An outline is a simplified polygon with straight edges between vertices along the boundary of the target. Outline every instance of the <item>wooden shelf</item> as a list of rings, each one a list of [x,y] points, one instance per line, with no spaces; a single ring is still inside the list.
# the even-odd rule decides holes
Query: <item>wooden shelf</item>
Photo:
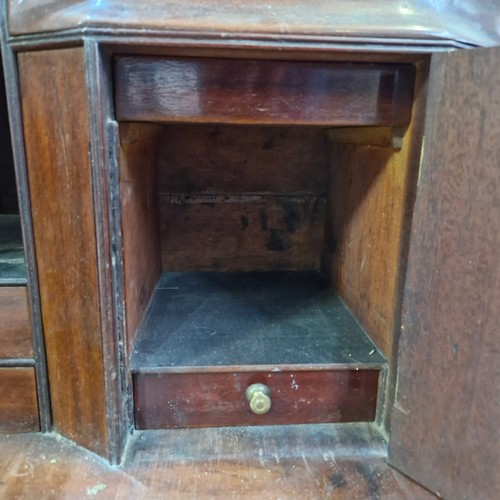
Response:
[[[381,368],[386,361],[332,289],[327,287],[320,275],[314,272],[230,273],[174,273],[163,273],[132,354],[131,367],[134,372],[172,371],[227,367],[260,366],[301,366],[305,368],[341,365]]]
[[[138,429],[248,425],[272,425],[305,423],[374,421],[381,371],[385,364],[385,360],[331,288],[327,287],[317,272],[225,273],[163,273],[134,348],[131,365],[134,381],[135,422]],[[256,415],[250,409],[245,394],[246,388],[255,383],[267,385],[273,402],[268,413]]]

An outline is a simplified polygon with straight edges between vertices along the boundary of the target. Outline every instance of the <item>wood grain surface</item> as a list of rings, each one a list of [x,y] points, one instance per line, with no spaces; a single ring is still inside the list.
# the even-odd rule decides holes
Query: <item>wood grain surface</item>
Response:
[[[500,319],[500,211],[499,126],[500,50],[495,48],[452,53],[433,57],[429,85],[429,98],[425,127],[425,144],[416,201],[403,310],[403,328],[400,341],[398,383],[392,418],[390,458],[393,465],[445,498],[496,498],[500,489],[500,402],[499,325]]]
[[[376,407],[379,372],[375,370],[349,370],[345,370],[214,373],[152,374],[134,374],[135,423],[137,429],[149,429],[246,425],[262,425],[349,422],[365,422],[374,420]],[[272,406],[268,413],[261,415],[252,413],[245,395],[246,388],[255,383],[262,383],[268,386],[271,392]]]
[[[321,254],[328,178],[326,141],[322,130],[308,128],[260,127],[192,125],[164,126],[159,143],[158,170],[159,226],[164,270],[239,270],[244,271],[298,269],[318,269]]]
[[[93,454],[56,435],[36,434],[23,434],[0,436],[0,496],[4,498],[31,499],[35,497],[129,499],[147,500],[164,498],[189,499],[263,499],[332,498],[340,500],[392,499],[425,500],[436,498],[386,464],[384,443],[368,424],[343,425],[275,426],[271,427],[198,429],[136,432],[132,437],[124,463],[119,467],[111,466]]]
[[[321,128],[284,127],[176,124],[163,126],[158,153],[158,193],[192,193],[215,194],[267,193],[293,195],[323,195],[327,193],[329,174],[326,137]]]
[[[161,128],[145,124],[121,124],[120,129],[120,179],[122,234],[126,328],[128,350],[131,352],[138,326],[139,326],[161,273],[161,263],[157,193],[157,171],[156,167],[158,146]]]
[[[0,368],[0,432],[10,433],[15,432],[35,432],[40,430],[39,422],[38,409],[35,374],[34,368]]]
[[[89,152],[89,124],[83,49],[79,48],[20,53],[18,57],[22,98],[22,108],[33,225],[53,417],[55,429],[89,449],[105,455],[108,448],[103,373],[103,364],[93,199]]]
[[[329,267],[332,281],[342,298],[387,358],[391,359],[399,327],[399,312],[407,249],[422,137],[423,115],[426,93],[425,83],[427,67],[423,64],[417,75],[417,83],[411,123],[394,145],[394,131],[389,135],[376,128],[362,128],[357,135],[355,129],[349,129],[344,133],[333,130],[329,135],[332,142],[331,155],[330,200],[325,241],[324,264]],[[382,137],[387,141],[377,148],[377,143]]]
[[[310,270],[319,269],[325,221],[326,199],[314,197],[280,197],[253,195],[249,196],[171,196],[160,196],[160,234],[163,270],[232,271],[255,271]]]
[[[394,65],[326,63],[222,59],[168,58],[117,56],[115,60],[115,94],[117,119],[129,121],[233,123],[248,124],[341,125],[406,125],[410,119],[414,73],[412,65]]]
[[[27,287],[0,287],[0,358],[33,358],[33,343],[31,325],[28,304]]]

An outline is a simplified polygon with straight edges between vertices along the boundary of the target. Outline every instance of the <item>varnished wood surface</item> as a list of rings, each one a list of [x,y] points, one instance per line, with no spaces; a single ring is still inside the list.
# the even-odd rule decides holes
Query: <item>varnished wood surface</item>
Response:
[[[5,358],[33,358],[33,342],[31,325],[28,306],[27,287],[0,287],[0,359]]]
[[[391,359],[398,320],[402,278],[404,277],[406,249],[411,219],[411,209],[415,191],[422,132],[422,117],[426,94],[426,67],[418,75],[411,123],[396,150],[387,141],[382,147],[374,147],[369,144],[380,140],[379,129],[373,129],[374,140],[370,142],[370,129],[361,129],[357,141],[355,128],[349,130],[350,139],[333,129],[329,135],[332,142],[331,154],[330,205],[325,242],[325,264],[331,266],[332,281],[340,295],[387,358]]]
[[[412,65],[392,65],[273,61],[226,59],[168,58],[126,56],[116,56],[114,69],[116,112],[117,120],[160,122],[197,122],[253,124],[336,125],[406,125],[410,119],[414,74]]]
[[[26,153],[36,254],[54,426],[58,431],[92,450],[105,454],[108,448],[103,373],[103,361],[97,273],[96,243],[90,167],[86,84],[83,52],[81,48],[18,54]]]
[[[375,417],[379,374],[377,370],[341,370],[300,371],[265,371],[225,373],[134,374],[134,399],[136,428],[143,429],[253,425],[300,424],[349,422],[371,422]],[[245,395],[246,388],[255,383],[267,384],[271,392],[272,406],[268,413],[261,415],[253,414]]]
[[[35,374],[34,368],[24,368],[15,367],[11,368],[0,368],[0,432],[4,433],[25,432],[39,431],[38,401],[37,400]],[[6,452],[2,449],[0,456]]]
[[[500,489],[500,365],[498,361],[500,338],[498,326],[500,321],[500,210],[499,127],[500,49],[455,52],[433,58],[429,86],[429,101],[425,126],[425,143],[416,202],[403,311],[403,322],[399,353],[398,389],[393,409],[390,454],[392,463],[406,473],[446,498],[496,498]]]
[[[158,193],[217,194],[271,193],[285,195],[326,195],[329,175],[326,138],[323,129],[299,127],[271,127],[178,124],[163,126],[158,151]]]
[[[122,233],[126,329],[128,352],[132,349],[136,333],[161,273],[161,263],[157,190],[157,176],[156,161],[161,129],[150,125],[123,124],[120,128],[120,182]]]
[[[31,499],[35,497],[64,499],[87,498],[151,500],[169,498],[182,499],[235,499],[294,500],[299,498],[316,499],[332,498],[342,500],[429,500],[435,497],[387,465],[384,460],[385,448],[383,443],[366,424],[333,426],[326,425],[261,428],[180,430],[134,433],[123,466],[113,468],[94,455],[56,436],[37,434],[0,436],[0,496],[4,498]]]
[[[60,30],[94,28],[125,30],[155,31],[181,33],[202,33],[206,36],[226,38],[232,34],[240,38],[244,35],[258,34],[260,38],[277,41],[309,36],[328,37],[342,44],[358,40],[377,40],[379,46],[400,44],[400,50],[415,50],[411,45],[432,44],[439,46],[440,39],[457,40],[474,44],[493,44],[499,39],[492,10],[497,6],[493,1],[465,0],[452,4],[444,0],[423,3],[417,0],[410,0],[402,4],[397,0],[387,0],[382,10],[371,0],[358,1],[354,10],[350,1],[338,1],[333,4],[327,0],[317,0],[312,10],[308,2],[300,1],[290,3],[277,0],[271,0],[265,3],[232,1],[221,3],[216,0],[204,1],[149,0],[142,2],[112,0],[104,2],[97,0],[74,1],[46,0],[41,4],[39,0],[9,0],[9,27],[11,35]]]

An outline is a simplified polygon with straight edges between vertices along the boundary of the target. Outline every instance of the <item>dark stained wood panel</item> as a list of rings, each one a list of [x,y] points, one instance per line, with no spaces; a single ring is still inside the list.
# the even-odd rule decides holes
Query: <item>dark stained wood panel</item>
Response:
[[[407,125],[410,120],[414,74],[414,68],[410,65],[357,64],[217,59],[173,58],[118,56],[115,61],[116,116],[118,120],[133,121],[230,123],[251,124],[337,125]]]
[[[27,291],[27,287],[0,287],[0,359],[29,358],[33,358],[33,342],[31,325],[29,311]]]
[[[139,326],[161,273],[161,263],[157,193],[156,159],[159,140],[159,128],[147,124],[121,124],[120,129],[120,181],[122,234],[126,328],[128,350],[131,350]]]
[[[325,195],[327,191],[329,173],[327,151],[327,142],[323,130],[316,128],[290,127],[261,127],[177,124],[164,126],[159,144],[158,167],[158,192],[177,193],[247,193],[306,194]]]
[[[34,368],[0,368],[0,432],[4,433],[21,432],[35,432],[40,430],[39,421],[36,387],[35,372]]]
[[[499,118],[500,112],[500,50],[495,48],[457,52],[433,57],[429,85],[429,98],[425,128],[425,143],[416,201],[403,310],[403,322],[398,361],[399,367],[397,391],[391,421],[390,460],[397,468],[445,498],[496,498],[500,489],[500,364],[498,360],[500,349],[499,324],[500,320],[500,168]]]
[[[189,196],[160,194],[160,234],[163,271],[181,270],[218,271],[312,270],[319,269],[325,221],[326,199],[312,196],[304,197],[245,195]]]
[[[316,42],[323,50],[327,43],[334,44],[345,52],[354,46],[366,52],[379,52],[392,47],[393,51],[428,52],[437,46],[453,46],[453,40],[464,42],[472,46],[497,44],[500,40],[490,3],[477,0],[461,0],[461,2],[408,0],[403,4],[398,0],[385,0],[383,10],[375,7],[372,0],[357,0],[355,9],[350,0],[315,0],[313,9],[308,1],[295,1],[291,4],[282,0],[269,0],[265,2],[244,2],[237,0],[220,1],[216,0],[193,1],[165,0],[108,0],[104,2],[93,0],[44,0],[42,5],[39,0],[9,0],[9,32],[14,35],[44,32],[105,29],[105,34],[112,30],[134,34],[164,33],[164,43],[174,36],[174,45],[183,34],[192,43],[193,37],[234,46],[239,40],[253,46],[259,42],[268,46],[272,42],[283,50],[294,42],[310,49],[311,42]]]
[[[22,112],[36,254],[54,426],[57,431],[89,449],[104,454],[108,448],[104,387],[103,360],[97,272],[96,235],[89,150],[89,134],[84,53],[82,47],[57,50],[20,53],[18,57],[22,98]]]
[[[134,387],[136,427],[140,429],[151,429],[185,427],[202,427],[236,425],[267,425],[307,423],[372,421],[375,417],[379,372],[375,370],[344,370],[325,371],[267,371],[257,372],[160,374],[134,374]],[[272,406],[268,413],[261,415],[252,413],[245,395],[246,388],[253,383],[265,383],[271,391]]]

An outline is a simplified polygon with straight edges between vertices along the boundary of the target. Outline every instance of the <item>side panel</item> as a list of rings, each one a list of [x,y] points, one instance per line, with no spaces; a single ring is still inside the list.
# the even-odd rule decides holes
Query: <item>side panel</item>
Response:
[[[394,466],[435,492],[447,498],[496,498],[500,489],[500,434],[498,430],[500,419],[500,252],[500,124],[500,48],[456,52],[434,57],[432,61],[424,151],[417,194],[403,307],[402,332],[399,349],[399,373],[391,424],[390,461]]]
[[[106,455],[109,446],[107,429],[97,266],[96,236],[89,150],[89,122],[83,48],[23,53],[18,55],[26,153],[40,291],[54,426],[57,431],[93,451]]]

